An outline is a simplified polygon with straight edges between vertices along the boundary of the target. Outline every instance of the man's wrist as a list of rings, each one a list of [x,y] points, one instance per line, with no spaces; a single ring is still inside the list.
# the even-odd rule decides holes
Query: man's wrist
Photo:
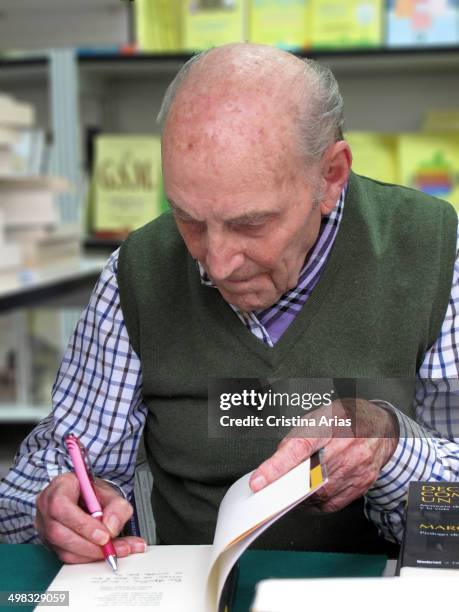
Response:
[[[116,491],[120,494],[120,496],[129,501],[128,498],[127,494],[125,492],[122,487],[115,482],[111,480],[103,478],[97,477],[97,479],[109,485]]]
[[[371,403],[378,407],[383,413],[382,437],[384,441],[383,461],[381,467],[384,467],[394,455],[398,445],[400,436],[400,426],[396,411],[392,405],[385,401],[381,400],[372,400]]]

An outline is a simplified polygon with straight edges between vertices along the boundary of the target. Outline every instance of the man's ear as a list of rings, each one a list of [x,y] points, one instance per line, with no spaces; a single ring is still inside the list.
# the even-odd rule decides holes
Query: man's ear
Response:
[[[335,207],[341,192],[348,179],[352,163],[352,155],[350,147],[346,141],[341,140],[330,145],[323,156],[321,164],[322,169],[321,174],[322,195],[321,202],[321,212],[324,216],[330,214]]]

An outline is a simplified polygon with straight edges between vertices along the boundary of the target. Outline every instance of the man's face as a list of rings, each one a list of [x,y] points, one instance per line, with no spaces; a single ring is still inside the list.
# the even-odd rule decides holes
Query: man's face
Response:
[[[166,192],[180,232],[192,257],[199,261],[226,301],[245,311],[260,310],[273,305],[288,290],[295,287],[306,256],[317,239],[320,226],[321,215],[317,200],[317,182],[305,173],[298,162],[275,168],[246,163],[220,163],[201,166],[191,159],[165,154],[164,159],[164,175]]]

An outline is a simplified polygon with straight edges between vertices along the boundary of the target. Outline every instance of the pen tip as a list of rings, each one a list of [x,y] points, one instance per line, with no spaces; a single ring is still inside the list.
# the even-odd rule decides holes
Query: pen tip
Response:
[[[110,566],[114,573],[118,573],[118,565],[116,556],[112,555],[109,555],[106,559],[107,562]]]

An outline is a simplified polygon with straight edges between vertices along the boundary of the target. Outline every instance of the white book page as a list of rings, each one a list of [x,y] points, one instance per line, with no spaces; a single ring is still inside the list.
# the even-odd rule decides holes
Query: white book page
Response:
[[[64,565],[48,589],[70,591],[70,607],[53,606],[53,609],[86,611],[101,610],[105,612],[136,612],[140,609],[147,609],[160,612],[206,612],[215,612],[206,607],[205,600],[206,592],[207,572],[212,546],[150,546],[145,553],[132,555],[118,560],[119,566],[118,574],[114,573],[105,561],[86,564]]]
[[[219,509],[213,545],[213,555],[214,559],[224,550],[244,535],[288,507],[305,497],[310,489],[310,460],[307,459],[282,477],[255,493],[250,489],[249,482],[252,472],[245,475],[233,484],[228,490],[222,501]]]
[[[254,529],[305,497],[309,493],[310,485],[309,467],[310,461],[308,459],[298,465],[289,472],[260,491],[254,493],[248,484],[253,471],[238,479],[228,490],[220,505],[215,532],[212,558],[216,559],[220,553]]]
[[[249,483],[251,473],[247,474],[234,483],[227,492],[221,503],[218,516],[212,552],[211,565],[209,572],[212,581],[216,579],[218,585],[217,592],[219,597],[225,581],[231,569],[241,554],[250,544],[254,540],[277,519],[302,500],[306,498],[310,492],[310,460],[308,459],[280,478],[254,494],[250,488]]]

